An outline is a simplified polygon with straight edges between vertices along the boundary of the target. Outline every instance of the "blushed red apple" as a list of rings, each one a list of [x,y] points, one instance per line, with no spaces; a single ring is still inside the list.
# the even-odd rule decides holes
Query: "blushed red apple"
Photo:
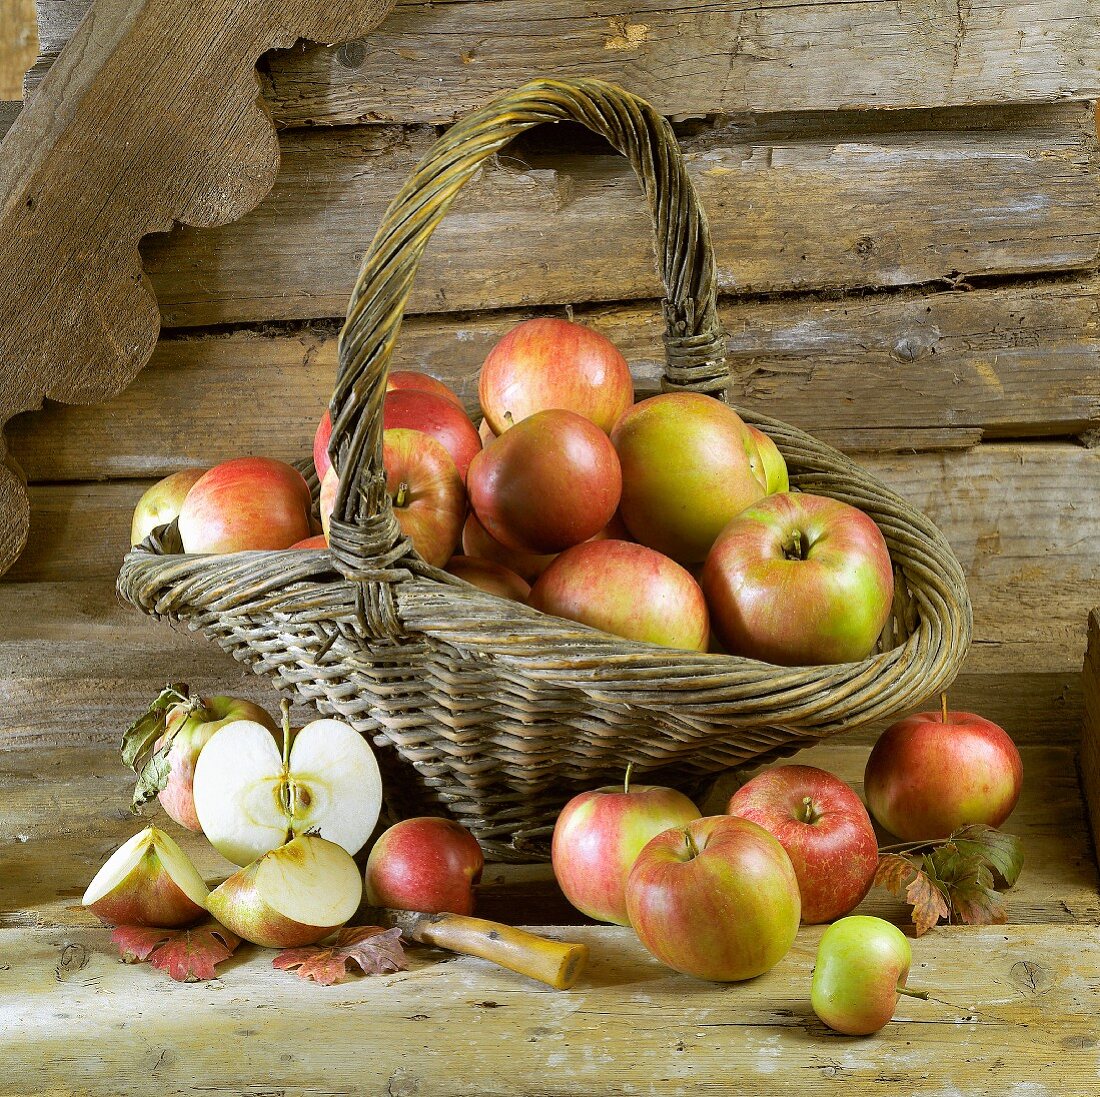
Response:
[[[414,388],[387,392],[383,404],[383,430],[410,429],[422,431],[442,443],[454,461],[460,475],[464,482],[471,459],[483,448],[478,432],[464,410],[448,398]]]
[[[331,461],[328,451],[332,431],[331,414],[327,408],[319,421],[314,437],[312,451],[315,471],[319,482],[323,481],[331,465]]]
[[[447,400],[465,413],[464,405],[458,395],[448,385],[429,375],[418,371],[398,370],[389,372],[386,386],[387,392],[404,391],[420,391],[429,393]]]
[[[491,594],[526,604],[531,589],[530,585],[515,572],[491,560],[459,555],[454,555],[447,564],[445,570],[450,573]]]
[[[492,561],[516,573],[529,583],[533,583],[546,569],[555,558],[555,554],[532,554],[511,549],[501,544],[489,534],[478,520],[472,510],[468,515],[463,528],[461,544],[464,554],[470,557]]]

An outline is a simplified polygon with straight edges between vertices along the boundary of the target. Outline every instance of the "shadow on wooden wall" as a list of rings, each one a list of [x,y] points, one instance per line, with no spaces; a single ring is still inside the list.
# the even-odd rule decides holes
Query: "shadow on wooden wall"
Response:
[[[37,25],[34,0],[7,0],[0,8],[0,101],[22,100],[22,83],[25,74],[36,61],[38,50]]]

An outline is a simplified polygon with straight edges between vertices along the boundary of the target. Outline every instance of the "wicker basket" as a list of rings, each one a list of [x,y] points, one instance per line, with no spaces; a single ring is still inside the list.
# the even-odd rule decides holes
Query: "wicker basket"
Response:
[[[896,569],[894,613],[874,654],[862,663],[783,669],[744,658],[689,653],[626,641],[490,596],[422,562],[402,536],[388,501],[381,462],[382,408],[388,364],[421,252],[462,186],[515,135],[542,122],[575,119],[606,138],[634,165],[656,228],[656,251],[666,292],[666,387],[723,395],[728,381],[708,225],[670,127],[646,102],[596,80],[538,81],[502,97],[461,121],[439,140],[388,209],[354,288],[341,340],[339,376],[332,402],[334,463],[342,474],[328,550],[183,555],[174,527],[164,527],[127,555],[118,583],[122,596],[146,612],[199,630],[282,689],[347,720],[374,742],[385,774],[390,808],[397,814],[448,814],[469,827],[491,855],[519,861],[543,858],[556,813],[573,792],[619,779],[628,759],[639,777],[688,789],[725,768],[779,756],[847,728],[891,716],[940,690],[956,673],[971,638],[971,611],[962,571],[948,544],[931,522],[842,455],[791,426],[745,411],[744,418],[770,432],[788,462],[793,486],[850,502],[874,517],[885,537]]]

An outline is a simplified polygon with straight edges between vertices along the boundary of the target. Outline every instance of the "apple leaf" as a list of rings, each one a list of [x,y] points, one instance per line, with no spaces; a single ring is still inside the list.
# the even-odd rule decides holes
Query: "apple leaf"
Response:
[[[125,963],[148,962],[154,967],[165,972],[174,980],[182,982],[206,981],[216,977],[215,966],[233,954],[241,940],[215,920],[211,919],[196,926],[185,929],[174,929],[137,926],[118,926],[110,936]]]
[[[1023,854],[1019,840],[1015,836],[1004,833],[984,824],[971,824],[954,831],[948,840],[962,853],[981,857],[993,874],[995,882],[1011,888],[1016,882],[1023,866]]]
[[[903,897],[913,908],[913,919],[916,935],[920,936],[949,915],[949,909],[943,893],[936,883],[935,879],[910,857],[897,854],[885,854],[880,857],[874,883],[886,888],[899,897]]]
[[[135,813],[142,805],[155,797],[166,785],[170,770],[168,755],[171,743],[169,738],[158,751],[155,744],[165,735],[168,712],[176,705],[187,702],[189,695],[188,685],[181,683],[169,683],[158,696],[147,711],[132,724],[124,734],[121,746],[122,761],[139,775],[130,810]]]
[[[279,970],[297,969],[298,976],[328,986],[342,982],[349,976],[349,963],[358,966],[365,975],[385,974],[406,970],[407,966],[399,927],[385,930],[380,927],[344,927],[333,942],[327,945],[317,945],[282,950],[272,961],[273,967]]]

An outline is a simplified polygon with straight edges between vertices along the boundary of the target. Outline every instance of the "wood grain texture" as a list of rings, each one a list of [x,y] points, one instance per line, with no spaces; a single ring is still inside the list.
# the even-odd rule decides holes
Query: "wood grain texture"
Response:
[[[814,0],[794,5],[776,0],[715,0],[686,7],[663,0],[597,0],[580,8],[569,0],[549,0],[533,9],[527,0],[445,0],[435,3],[405,0],[369,40],[334,48],[295,49],[269,61],[269,90],[278,119],[289,125],[369,120],[447,122],[499,93],[535,77],[581,73],[614,81],[645,97],[667,115],[699,115],[745,111],[928,106],[1094,98],[1100,85],[1096,0],[1005,0],[988,6],[953,0]],[[68,39],[88,0],[38,0],[45,58],[32,79],[48,66],[51,54]]]
[[[34,0],[6,0],[0,7],[0,100],[21,100],[24,76],[34,64],[38,55],[38,42],[35,4]]]
[[[731,399],[793,423],[850,452],[961,448],[983,439],[1073,436],[1100,427],[1100,282],[1090,279],[972,291],[875,295],[856,300],[781,299],[763,302],[725,302],[721,308],[736,378]],[[11,423],[12,450],[32,481],[78,481],[116,477],[157,477],[183,467],[252,452],[293,460],[305,455],[336,378],[336,339],[326,328],[264,333],[240,332],[161,340],[150,364],[126,391],[105,404],[84,407],[50,403],[43,412]],[[490,347],[520,318],[518,314],[497,314],[468,317],[412,318],[405,323],[395,352],[395,368],[427,370],[454,386],[476,415],[476,374]],[[633,365],[640,393],[653,393],[658,383],[662,351],[659,307],[649,304],[583,310],[574,315],[614,340]],[[226,409],[237,405],[244,384],[249,390],[248,414],[233,416],[233,430],[225,430]]]
[[[254,63],[267,48],[290,45],[302,35],[328,42],[368,32],[388,10],[390,0],[343,0],[318,11],[306,3],[280,6],[212,0],[180,6],[168,0],[98,0],[37,92],[9,128],[0,151],[0,278],[6,290],[0,303],[0,431],[14,414],[38,407],[45,396],[75,402],[101,399],[123,388],[146,362],[159,332],[159,314],[140,265],[136,244],[148,232],[166,230],[176,219],[195,226],[226,222],[252,208],[269,189],[279,162],[278,142],[269,117],[258,102]],[[0,436],[0,572],[18,555],[27,532],[27,507],[18,469],[7,459]]]
[[[1080,756],[1080,774],[1094,847],[1100,850],[1100,610],[1094,609],[1089,613],[1087,646],[1083,670],[1083,685],[1084,707]]]
[[[895,286],[941,279],[1080,268],[1095,263],[1100,239],[1100,206],[1093,163],[1096,124],[1087,103],[999,110],[755,117],[703,127],[681,139],[690,173],[709,215],[723,292],[762,292]],[[355,127],[283,133],[281,172],[269,197],[241,221],[211,231],[182,229],[147,240],[142,254],[167,327],[342,316],[361,260],[387,204],[436,137],[425,127]],[[547,126],[491,161],[436,231],[414,286],[410,311],[433,312],[660,297],[646,218],[636,179],[624,159],[570,131],[560,135]]]

